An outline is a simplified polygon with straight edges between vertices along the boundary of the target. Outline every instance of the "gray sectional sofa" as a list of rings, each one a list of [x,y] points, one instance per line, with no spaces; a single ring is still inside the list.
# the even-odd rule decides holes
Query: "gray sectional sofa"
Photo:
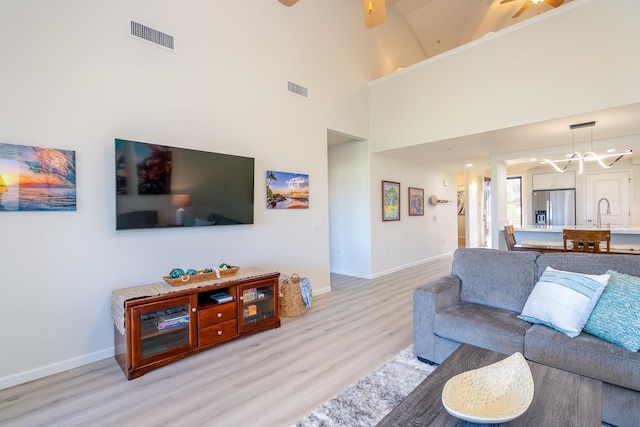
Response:
[[[640,425],[640,353],[630,351],[583,332],[573,339],[545,325],[528,323],[518,317],[538,279],[547,266],[560,270],[589,274],[601,274],[610,270],[640,277],[640,256],[599,254],[515,252],[478,248],[456,249],[450,275],[435,280],[414,290],[414,350],[419,359],[441,364],[462,342],[507,354],[520,352],[529,360],[603,381],[603,421],[620,427]]]

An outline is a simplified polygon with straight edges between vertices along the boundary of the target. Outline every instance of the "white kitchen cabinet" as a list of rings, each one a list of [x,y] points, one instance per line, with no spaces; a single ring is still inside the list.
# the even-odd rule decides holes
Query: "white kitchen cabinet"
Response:
[[[575,171],[569,171],[561,173],[541,173],[532,175],[532,190],[566,189],[571,189],[575,188]]]

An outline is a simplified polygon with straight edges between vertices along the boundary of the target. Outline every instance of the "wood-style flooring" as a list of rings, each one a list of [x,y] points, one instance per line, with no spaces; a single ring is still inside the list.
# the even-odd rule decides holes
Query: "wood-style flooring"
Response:
[[[451,271],[451,256],[444,256],[396,273],[371,280],[331,274],[332,292],[314,297],[311,309],[301,317],[283,318],[281,327],[227,343],[150,372],[137,379],[128,381],[113,358],[108,359],[35,381],[0,391],[0,426],[246,426],[289,426],[412,343],[412,292],[414,288]]]

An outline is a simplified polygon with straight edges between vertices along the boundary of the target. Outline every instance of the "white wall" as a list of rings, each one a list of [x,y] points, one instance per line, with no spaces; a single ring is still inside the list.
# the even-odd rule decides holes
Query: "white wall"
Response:
[[[635,53],[640,39],[640,29],[637,18],[640,14],[640,2],[633,0],[580,0],[566,5],[415,65],[397,75],[385,77],[371,83],[371,151],[377,152],[532,123],[640,102],[640,86],[636,83],[640,71],[640,61]]]
[[[457,231],[456,176],[455,172],[426,168],[422,165],[402,161],[375,153],[370,159],[371,177],[371,199],[370,212],[371,218],[372,276],[375,277],[401,270],[409,266],[418,264],[427,260],[453,251],[457,246]],[[400,221],[382,221],[382,180],[400,182]],[[423,188],[425,192],[425,216],[408,216],[408,191],[409,187]],[[439,199],[451,201],[449,203],[433,206],[428,203],[430,195],[436,195]]]
[[[4,321],[0,323],[0,389],[113,355],[113,336],[109,310],[111,289],[159,281],[173,266],[200,268],[224,261],[242,266],[258,266],[309,277],[315,292],[329,290],[327,128],[368,137],[368,81],[389,71],[388,52],[391,45],[395,27],[399,40],[406,40],[406,23],[390,14],[384,45],[379,42],[380,32],[364,30],[361,3],[340,0],[304,1],[289,9],[274,1],[122,0],[104,1],[60,0],[5,0],[0,3],[0,53],[2,60],[0,86],[0,142],[76,150],[78,207],[76,212],[1,212],[0,225],[3,247],[0,264],[4,279],[0,291]],[[121,138],[254,157],[256,161],[255,225],[218,228],[176,229],[115,232],[114,138]],[[310,174],[310,209],[293,211],[265,210],[264,175],[267,169]],[[177,37],[175,54],[127,36],[128,17]],[[308,100],[287,93],[287,80],[306,86],[310,91]],[[409,56],[421,54],[408,47]]]
[[[366,278],[370,277],[371,265],[370,207],[370,194],[368,141],[364,140],[359,141],[355,140],[329,146],[329,194],[330,216],[330,260],[331,272]]]

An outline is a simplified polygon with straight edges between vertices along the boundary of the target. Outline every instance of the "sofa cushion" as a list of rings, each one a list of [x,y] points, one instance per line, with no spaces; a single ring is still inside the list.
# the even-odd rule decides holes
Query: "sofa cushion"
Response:
[[[524,355],[526,359],[536,362],[610,383],[640,391],[640,353],[631,352],[620,347],[583,332],[577,337],[571,338],[543,325],[534,325],[526,331]]]
[[[517,351],[522,353],[524,349],[524,340],[525,332],[532,325],[517,318],[517,312],[466,302],[460,302],[451,306],[446,307],[436,313],[434,323],[434,333],[438,336],[459,342],[471,344],[506,354],[511,354]]]
[[[547,253],[541,254],[536,261],[538,267],[537,271],[540,276],[548,265],[556,269],[587,274],[602,274],[609,270],[614,270],[618,272],[636,276],[640,276],[640,258],[636,255],[624,255],[572,253],[570,252],[564,253],[561,252],[557,253]]]
[[[525,305],[520,318],[532,323],[540,323],[555,329],[571,337],[579,335],[586,323],[594,307],[601,295],[610,277],[608,274],[596,275],[590,275],[559,270],[547,267],[535,286]]]
[[[528,251],[519,251],[512,252],[481,248],[462,248],[455,251],[451,274],[461,279],[461,301],[475,303],[517,312],[520,313],[537,279],[537,269],[535,261],[539,253]]]
[[[628,275],[609,270],[607,273],[611,276],[608,284],[596,305],[584,328],[585,332],[620,346],[632,352],[640,351],[640,277]]]

